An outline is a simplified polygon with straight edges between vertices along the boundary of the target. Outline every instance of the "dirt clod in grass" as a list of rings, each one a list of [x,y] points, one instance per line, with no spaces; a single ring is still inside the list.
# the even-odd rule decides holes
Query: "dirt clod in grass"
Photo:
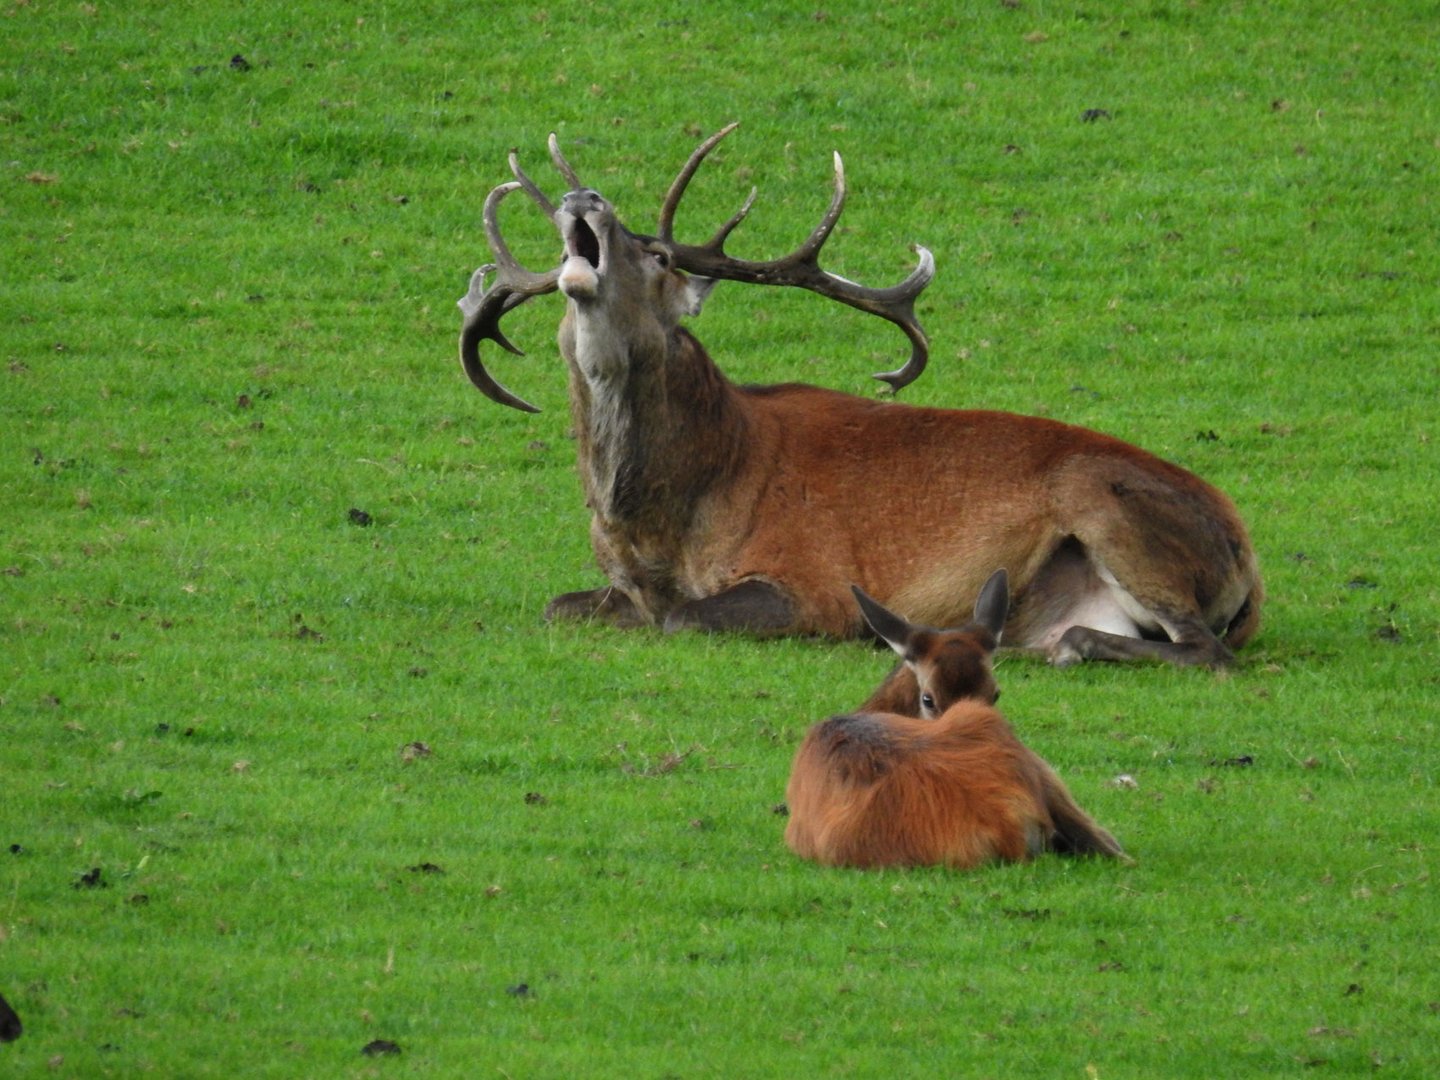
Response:
[[[1252,755],[1246,754],[1226,759],[1213,759],[1208,763],[1213,767],[1246,767],[1253,766],[1255,761]]]
[[[531,791],[524,794],[524,801],[526,805],[539,806],[543,806],[548,804],[548,800],[542,793]]]
[[[0,1042],[11,1042],[19,1038],[23,1031],[23,1026],[19,1016],[4,998],[0,996]]]
[[[1108,110],[1101,108],[1092,108],[1084,111],[1081,115],[1082,122],[1087,123],[1093,123],[1103,120],[1109,120],[1113,118]]]
[[[11,843],[8,848],[9,852],[13,855],[17,855],[24,854],[26,849],[19,843]]]
[[[783,802],[772,805],[771,809],[771,813],[775,815],[789,817],[789,812],[788,805]]]
[[[229,62],[229,69],[240,72],[247,72],[252,69],[252,65],[242,54],[234,54]]]
[[[376,1039],[365,1045],[361,1051],[362,1055],[370,1056],[397,1055],[402,1052],[400,1045],[394,1041],[383,1039]]]
[[[445,872],[442,867],[430,862],[423,862],[407,868],[410,872],[428,874],[444,874]]]
[[[527,983],[522,982],[506,988],[506,993],[514,997],[523,999],[533,997],[533,992]]]
[[[95,867],[80,875],[73,884],[75,889],[88,888],[108,888],[108,883],[103,880],[103,871],[101,867]]]
[[[410,762],[418,759],[432,756],[433,750],[428,744],[422,741],[413,741],[401,747],[399,755],[402,762]]]
[[[353,507],[348,510],[348,519],[350,523],[359,527],[368,527],[373,523],[373,519],[372,515],[363,509]]]

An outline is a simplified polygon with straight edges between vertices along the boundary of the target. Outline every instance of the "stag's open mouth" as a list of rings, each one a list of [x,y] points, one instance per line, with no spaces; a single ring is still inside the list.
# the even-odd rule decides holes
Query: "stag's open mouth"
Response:
[[[599,240],[594,231],[583,218],[576,218],[573,223],[567,242],[567,253],[587,260],[594,267],[599,268],[601,254]]]
[[[596,296],[604,261],[602,243],[596,231],[582,214],[569,213],[562,209],[558,215],[565,246],[565,256],[558,282],[560,290],[571,299],[587,299]]]

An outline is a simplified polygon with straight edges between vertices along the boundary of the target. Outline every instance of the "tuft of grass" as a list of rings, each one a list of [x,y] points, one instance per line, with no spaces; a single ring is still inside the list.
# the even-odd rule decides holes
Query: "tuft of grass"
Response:
[[[797,1075],[1153,1076],[1434,1072],[1437,984],[1430,855],[1437,829],[1435,491],[1440,279],[1435,200],[1440,124],[1433,14],[1415,5],[1318,13],[1310,5],[997,3],[715,7],[421,3],[398,6],[7,3],[0,19],[0,491],[0,987],[27,1029],[0,1057],[14,1075]],[[1049,859],[975,872],[837,873],[791,859],[777,813],[792,751],[807,724],[861,701],[889,664],[860,644],[684,637],[540,624],[550,595],[595,584],[554,337],[560,301],[542,298],[506,319],[526,358],[494,357],[499,376],[546,410],[526,417],[480,399],[455,364],[456,299],[486,253],[478,212],[512,148],[548,191],[547,132],[636,229],[649,229],[668,181],[699,138],[735,118],[744,122],[691,186],[678,231],[702,239],[757,185],[762,197],[731,248],[768,258],[800,242],[827,204],[832,148],[844,154],[851,195],[826,266],[867,283],[899,280],[918,241],[935,250],[940,272],[919,306],[935,349],[909,400],[1044,414],[1121,435],[1205,475],[1232,495],[1253,529],[1269,588],[1263,631],[1231,674],[1001,663],[1006,713],[1138,860],[1133,868]],[[864,394],[903,349],[892,328],[809,297],[725,285],[695,328],[736,381],[807,380]],[[554,260],[550,225],[508,204],[504,228],[527,263]]]

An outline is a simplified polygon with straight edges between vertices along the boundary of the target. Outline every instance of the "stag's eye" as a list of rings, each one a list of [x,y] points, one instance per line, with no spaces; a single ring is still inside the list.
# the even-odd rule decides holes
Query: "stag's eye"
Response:
[[[647,252],[660,268],[667,271],[671,269],[672,263],[671,253],[666,249],[658,246],[649,248]]]

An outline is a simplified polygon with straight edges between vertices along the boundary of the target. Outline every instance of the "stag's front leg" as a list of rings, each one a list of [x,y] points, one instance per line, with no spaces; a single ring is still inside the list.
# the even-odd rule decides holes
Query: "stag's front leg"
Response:
[[[691,629],[713,632],[733,631],[761,635],[778,635],[796,632],[796,607],[791,597],[778,586],[760,579],[749,579],[713,595],[683,602],[668,612],[663,624],[666,632]]]
[[[624,629],[636,628],[647,625],[647,620],[628,595],[612,585],[597,589],[566,593],[553,598],[546,606],[544,614],[545,621],[570,620],[599,620]]]

